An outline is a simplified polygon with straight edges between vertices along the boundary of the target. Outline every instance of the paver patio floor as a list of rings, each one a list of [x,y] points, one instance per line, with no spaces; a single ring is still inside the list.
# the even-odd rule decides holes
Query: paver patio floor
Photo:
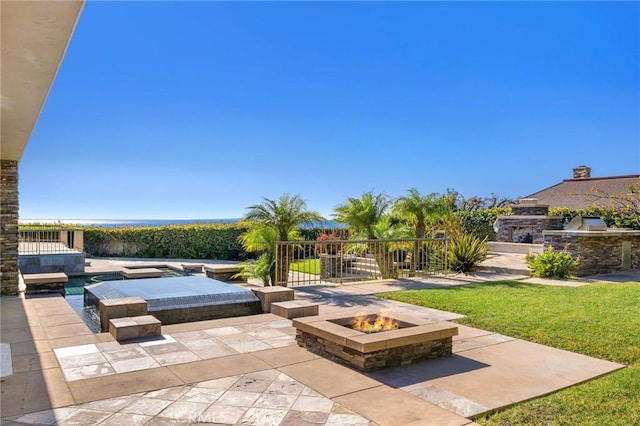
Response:
[[[468,418],[477,414],[549,393],[619,369],[621,365],[469,327],[459,325],[459,335],[454,338],[454,354],[450,357],[364,374],[314,355],[296,345],[291,321],[269,314],[164,326],[162,339],[118,343],[106,333],[92,334],[62,297],[24,298],[1,298],[1,340],[10,345],[13,373],[2,381],[2,424],[191,424],[205,422],[217,424],[324,425],[459,425],[474,424]],[[374,290],[364,286],[300,289],[295,296],[321,301],[320,314],[337,311],[355,312],[363,307],[378,306],[402,313],[438,321],[456,320],[460,315],[375,298],[369,294],[385,286],[376,282]],[[388,288],[408,285],[390,282]]]

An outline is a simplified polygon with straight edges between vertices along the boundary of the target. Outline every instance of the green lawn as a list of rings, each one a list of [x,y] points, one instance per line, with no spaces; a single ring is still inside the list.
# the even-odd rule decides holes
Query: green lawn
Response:
[[[629,367],[598,379],[560,391],[548,396],[516,405],[496,414],[476,419],[479,424],[496,425],[640,425],[640,283],[612,284],[595,284],[582,287],[560,287],[525,284],[515,281],[504,281],[433,290],[406,291],[381,294],[380,297],[467,315],[459,323],[595,357],[629,365]]]
[[[290,263],[290,271],[297,271],[310,274],[319,275],[320,273],[320,259],[304,259],[302,260],[298,260]]]

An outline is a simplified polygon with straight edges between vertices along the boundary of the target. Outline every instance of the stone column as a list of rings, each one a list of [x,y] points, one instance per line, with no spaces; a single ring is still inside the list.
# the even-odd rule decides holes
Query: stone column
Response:
[[[0,160],[0,270],[1,274],[0,289],[1,296],[18,294],[18,212],[19,208],[18,189],[18,161],[6,160]]]

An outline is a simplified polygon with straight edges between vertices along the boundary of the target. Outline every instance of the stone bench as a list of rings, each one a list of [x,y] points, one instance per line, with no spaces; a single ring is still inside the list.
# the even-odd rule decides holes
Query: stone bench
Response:
[[[302,300],[290,300],[292,301],[275,302],[271,303],[271,313],[289,319],[301,317],[312,316],[318,315],[319,311],[319,303]]]
[[[25,295],[48,294],[61,294],[64,298],[65,294],[65,285],[68,280],[68,276],[64,273],[42,273],[38,274],[24,274],[22,275],[25,286]]]
[[[255,289],[252,289],[253,293],[260,299],[262,305],[262,309],[264,313],[270,313],[271,309],[272,303],[277,302],[291,301],[294,300],[294,290],[286,287],[280,286],[272,286],[268,287],[264,287]]]
[[[123,276],[127,279],[152,278],[159,278],[163,275],[163,271],[159,269],[155,268],[137,268],[135,269],[123,268],[121,272]]]
[[[246,281],[246,279],[240,278],[231,278],[236,274],[243,270],[242,266],[238,265],[204,265],[203,268],[205,272],[207,277],[210,278],[222,281],[230,281],[234,280],[241,281]]]
[[[205,265],[201,264],[185,263],[186,264],[181,264],[182,269],[184,273],[189,273],[193,272],[200,273],[203,271],[203,266]]]
[[[145,315],[141,316],[117,318],[109,320],[109,333],[118,341],[157,336],[161,335],[161,323],[158,319],[151,315]]]

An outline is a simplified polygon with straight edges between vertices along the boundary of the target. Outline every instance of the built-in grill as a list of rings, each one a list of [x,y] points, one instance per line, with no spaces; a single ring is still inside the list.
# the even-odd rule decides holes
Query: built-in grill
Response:
[[[606,223],[599,217],[595,217],[575,216],[567,225],[566,230],[570,230],[575,231],[575,230],[586,231],[606,231],[607,227]]]

